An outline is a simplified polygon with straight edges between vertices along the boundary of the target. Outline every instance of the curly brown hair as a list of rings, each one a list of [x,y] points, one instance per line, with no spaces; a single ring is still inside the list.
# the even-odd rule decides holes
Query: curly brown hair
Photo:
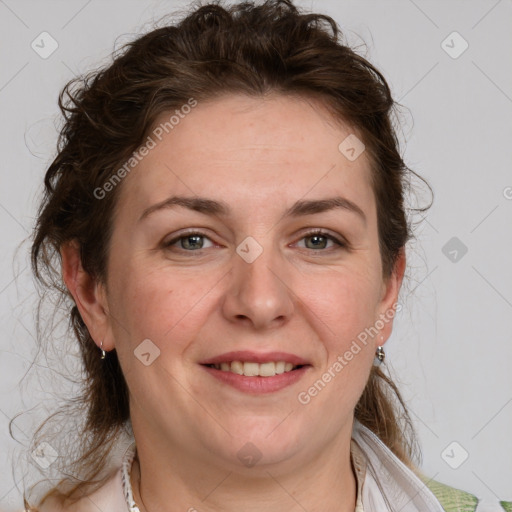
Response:
[[[199,102],[232,93],[261,97],[272,92],[318,99],[326,105],[334,117],[358,129],[370,158],[372,183],[377,205],[379,242],[384,276],[391,275],[398,256],[412,235],[407,219],[404,197],[411,171],[402,159],[392,117],[398,104],[393,100],[387,81],[374,66],[343,41],[343,34],[330,16],[302,12],[289,0],[269,0],[259,6],[249,1],[226,7],[217,2],[195,7],[178,22],[155,29],[122,47],[111,64],[67,83],[59,95],[59,104],[64,120],[58,143],[58,153],[46,172],[44,197],[40,205],[31,252],[33,272],[43,287],[56,289],[65,302],[72,327],[80,348],[85,378],[81,395],[70,400],[69,407],[85,412],[85,422],[76,434],[78,442],[67,452],[71,477],[63,478],[48,494],[77,498],[102,484],[100,475],[120,434],[129,422],[128,390],[115,350],[103,361],[62,279],[60,268],[60,248],[71,240],[79,245],[83,269],[100,282],[106,283],[106,265],[112,231],[112,220],[122,182],[99,201],[94,194],[142,144],[160,114],[178,109],[192,97]],[[355,417],[376,434],[405,464],[414,469],[415,435],[405,404],[393,380],[375,366],[355,410]],[[44,437],[44,424],[37,430],[34,440]],[[25,508],[31,508],[25,496]]]

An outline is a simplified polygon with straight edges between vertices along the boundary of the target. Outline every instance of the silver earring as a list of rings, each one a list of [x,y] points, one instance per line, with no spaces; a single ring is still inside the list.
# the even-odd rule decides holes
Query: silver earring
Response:
[[[102,360],[105,359],[106,355],[106,353],[103,349],[103,341],[101,341],[100,345],[101,353],[102,351],[101,358]]]
[[[376,350],[376,352],[374,362],[374,366],[380,366],[384,360],[385,358],[385,354],[384,350],[382,346],[378,346]]]

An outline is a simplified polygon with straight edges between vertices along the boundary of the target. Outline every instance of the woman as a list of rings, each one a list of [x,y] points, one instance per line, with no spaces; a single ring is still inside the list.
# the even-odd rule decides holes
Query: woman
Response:
[[[405,245],[411,234],[406,219],[403,196],[408,170],[399,154],[390,116],[394,105],[385,79],[371,64],[338,41],[338,29],[331,17],[300,13],[289,0],[275,0],[256,7],[249,2],[226,8],[211,4],[194,10],[180,24],[157,29],[135,41],[109,66],[74,89],[70,83],[59,100],[66,119],[57,156],[46,174],[46,196],[41,206],[32,252],[33,269],[39,278],[58,260],[62,280],[72,300],[71,318],[87,374],[80,403],[86,414],[70,465],[62,470],[68,475],[37,504],[24,503],[29,510],[54,511],[232,511],[408,511],[476,510],[477,498],[428,479],[414,466],[412,426],[397,388],[379,367],[385,357],[383,346],[391,332],[406,264]],[[40,445],[43,436],[34,440],[43,461],[52,445]],[[125,432],[133,443],[119,450]]]

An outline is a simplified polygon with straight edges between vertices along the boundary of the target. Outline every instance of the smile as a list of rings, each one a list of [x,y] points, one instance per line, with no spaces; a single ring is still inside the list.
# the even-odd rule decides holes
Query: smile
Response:
[[[299,380],[313,367],[309,364],[303,365],[294,365],[291,363],[284,363],[284,369],[282,361],[261,363],[234,361],[230,363],[226,362],[213,364],[201,364],[200,366],[212,376],[215,380],[223,385],[227,384],[231,387],[248,394],[256,395],[276,392],[294,384]]]
[[[219,370],[249,377],[271,377],[291,371],[302,366],[283,361],[259,363],[255,362],[249,362],[234,361],[230,362],[224,362],[217,364],[212,364],[208,366]]]

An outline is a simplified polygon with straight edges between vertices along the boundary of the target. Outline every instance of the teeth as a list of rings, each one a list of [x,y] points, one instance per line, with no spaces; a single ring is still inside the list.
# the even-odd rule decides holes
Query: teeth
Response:
[[[214,364],[213,367],[219,370],[226,371],[246,376],[256,376],[269,377],[293,370],[295,366],[291,363],[282,361],[274,362],[269,362],[260,364],[255,362],[248,362],[234,361],[230,363],[225,362],[218,364]]]
[[[231,372],[241,375],[245,374],[244,373],[244,364],[239,361],[235,361],[231,363]]]
[[[243,364],[243,374],[246,376],[259,376],[259,373],[260,365],[257,363],[250,362],[246,362],[244,363]],[[262,369],[264,365],[261,365]]]
[[[280,361],[280,362],[275,363],[275,370],[276,374],[279,374],[284,373],[286,364],[284,361]]]

